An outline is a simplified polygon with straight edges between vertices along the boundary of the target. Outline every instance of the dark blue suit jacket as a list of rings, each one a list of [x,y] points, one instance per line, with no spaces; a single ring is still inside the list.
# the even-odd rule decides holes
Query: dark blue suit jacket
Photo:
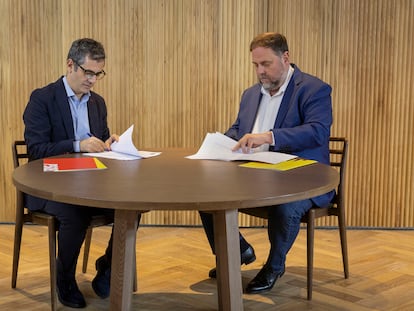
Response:
[[[57,81],[39,89],[34,90],[31,95],[23,115],[25,126],[24,136],[28,150],[29,160],[41,159],[42,158],[74,152],[73,143],[75,139],[74,134],[73,121],[66,91],[61,77]],[[90,130],[93,135],[104,141],[110,137],[110,133],[107,124],[107,109],[104,99],[96,93],[92,92],[87,104],[88,110]],[[35,210],[43,208],[45,200],[27,196],[26,206],[30,209]]]
[[[315,77],[300,71],[298,67],[292,64],[294,68],[294,72],[283,97],[277,117],[273,128],[268,130],[273,131],[275,139],[275,146],[270,148],[270,150],[280,152],[294,154],[303,158],[316,160],[322,163],[329,164],[329,145],[330,129],[332,122],[331,87],[319,79]],[[233,139],[238,140],[246,134],[252,131],[262,96],[260,84],[256,84],[243,92],[242,96],[238,116],[234,124],[229,128],[225,134]],[[317,206],[324,207],[333,199],[334,191],[324,195],[316,197],[312,199]]]

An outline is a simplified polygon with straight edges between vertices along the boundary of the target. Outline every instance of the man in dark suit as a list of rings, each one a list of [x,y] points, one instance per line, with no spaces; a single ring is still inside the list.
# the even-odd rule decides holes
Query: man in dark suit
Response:
[[[259,82],[246,90],[242,95],[238,116],[234,124],[227,130],[226,135],[238,141],[233,150],[241,150],[248,153],[253,149],[264,151],[273,151],[293,154],[304,158],[316,160],[322,163],[329,164],[329,143],[330,129],[332,122],[331,87],[327,84],[315,77],[302,72],[296,65],[290,63],[288,46],[286,38],[282,35],[277,33],[263,33],[254,38],[250,45],[251,56]],[[311,199],[268,207],[266,211],[268,218],[268,236],[270,243],[270,251],[266,263],[253,280],[247,285],[246,293],[260,293],[272,289],[276,281],[284,274],[286,257],[298,234],[302,216],[313,206],[326,207],[333,197],[334,191]],[[240,233],[241,264],[248,264],[253,262],[256,258],[253,248]],[[214,230],[211,214],[200,212],[201,218],[211,247],[214,254]],[[208,273],[210,277],[217,277],[215,268]]]
[[[115,133],[111,135],[107,123],[107,108],[103,98],[91,90],[97,81],[105,76],[104,68],[105,62],[105,52],[102,44],[92,39],[84,38],[73,42],[67,57],[67,73],[55,82],[32,92],[23,116],[25,127],[24,137],[28,148],[29,159],[33,160],[67,153],[84,152],[100,152],[110,149],[111,144],[119,138]],[[75,308],[81,308],[86,306],[85,300],[77,285],[75,277],[76,266],[81,246],[84,240],[87,228],[93,215],[97,213],[108,213],[111,218],[114,214],[113,210],[98,209],[61,203],[42,199],[26,195],[26,206],[31,210],[37,210],[56,216],[59,223],[58,232],[57,283],[58,297],[62,304]],[[112,253],[112,235],[105,254],[96,261],[97,274],[91,284],[98,297],[105,298],[109,296],[110,284],[110,269]]]

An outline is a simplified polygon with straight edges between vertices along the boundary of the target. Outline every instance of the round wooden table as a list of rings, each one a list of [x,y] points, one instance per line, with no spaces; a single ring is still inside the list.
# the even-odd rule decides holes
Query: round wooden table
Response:
[[[133,277],[133,252],[136,240],[137,215],[141,212],[152,210],[198,210],[213,212],[216,240],[219,310],[243,310],[237,209],[267,206],[309,198],[326,193],[336,188],[339,182],[339,176],[336,170],[327,165],[317,163],[283,172],[239,167],[240,162],[234,162],[186,159],[185,156],[196,153],[195,149],[167,149],[159,156],[142,160],[123,161],[100,158],[108,169],[65,172],[43,172],[42,160],[33,161],[16,169],[13,174],[13,182],[20,191],[39,197],[56,201],[88,206],[115,209],[114,235],[110,303],[111,310],[129,310],[131,305]]]

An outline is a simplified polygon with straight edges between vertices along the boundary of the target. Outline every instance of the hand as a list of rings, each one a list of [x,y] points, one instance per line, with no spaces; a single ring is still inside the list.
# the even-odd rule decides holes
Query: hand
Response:
[[[106,145],[103,141],[96,137],[92,136],[92,137],[80,141],[80,151],[83,152],[102,152],[106,150],[104,149],[107,149]]]
[[[249,153],[251,149],[251,148],[255,148],[260,146],[264,144],[272,144],[273,142],[273,136],[271,131],[268,132],[255,134],[245,134],[232,149],[232,151],[236,151],[240,149],[241,148],[243,153]]]
[[[106,149],[104,150],[111,150],[111,147],[110,147],[112,143],[116,141],[117,143],[119,140],[119,135],[115,134],[112,134],[110,138],[108,138],[105,142],[105,147]]]

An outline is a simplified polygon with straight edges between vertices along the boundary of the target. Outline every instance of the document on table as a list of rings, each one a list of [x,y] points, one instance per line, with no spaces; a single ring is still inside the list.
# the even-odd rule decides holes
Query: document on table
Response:
[[[86,157],[66,158],[51,158],[43,158],[43,172],[61,172],[74,171],[89,170],[93,170],[106,169],[107,168],[102,162],[95,158]]]
[[[194,159],[201,159],[218,160],[229,161],[242,160],[255,161],[274,164],[289,160],[297,157],[298,156],[282,153],[265,151],[267,152],[259,151],[255,151],[253,148],[251,152],[246,154],[240,150],[232,152],[232,148],[236,145],[236,141],[220,133],[216,132],[217,133],[207,133],[207,134],[201,146],[196,154],[188,156],[185,158]]]
[[[83,153],[87,156],[107,158],[121,160],[132,160],[157,156],[161,154],[161,152],[139,151],[134,145],[132,139],[132,134],[134,125],[131,125],[119,138],[119,142],[113,142],[111,146],[111,151],[107,151],[96,153]]]
[[[257,162],[250,162],[242,164],[238,166],[249,168],[264,169],[272,170],[285,171],[305,166],[316,163],[318,162],[314,160],[304,159],[302,159],[297,157],[293,159],[274,164],[265,163]]]

